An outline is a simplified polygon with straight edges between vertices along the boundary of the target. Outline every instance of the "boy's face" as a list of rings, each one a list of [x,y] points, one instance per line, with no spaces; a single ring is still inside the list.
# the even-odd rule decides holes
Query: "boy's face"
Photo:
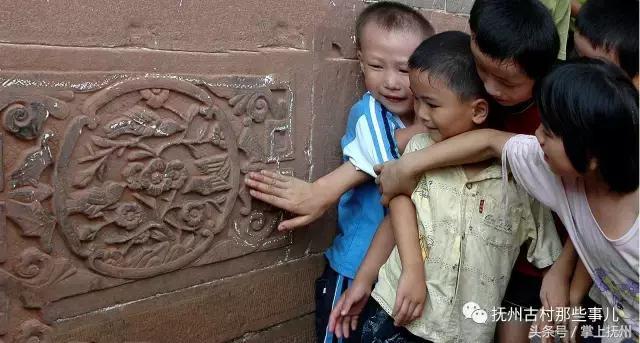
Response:
[[[528,77],[521,68],[512,61],[502,61],[494,59],[481,52],[472,36],[471,43],[471,50],[475,61],[478,74],[481,79],[488,94],[492,96],[501,106],[513,106],[532,99],[532,92],[535,81]]]
[[[544,153],[544,159],[555,174],[567,177],[576,177],[580,175],[573,166],[566,153],[562,139],[549,131],[541,123],[535,133],[537,139]]]
[[[474,122],[474,108],[473,101],[462,101],[457,94],[452,91],[444,82],[435,77],[429,77],[429,72],[412,69],[409,74],[410,84],[415,97],[414,102],[414,109],[417,118],[429,131],[430,137],[436,142],[452,137],[459,134],[476,128],[479,123]]]
[[[422,41],[423,36],[406,31],[386,30],[379,27],[374,23],[369,23],[363,27],[358,56],[363,74],[366,88],[371,92],[375,99],[382,103],[388,110],[399,116],[410,115],[413,111],[413,98],[409,87],[408,66],[408,61],[412,53]]]
[[[577,30],[574,33],[574,45],[576,52],[579,56],[600,59],[619,65],[617,57],[613,51],[606,51],[605,49],[599,48],[594,47],[588,39],[580,34]]]

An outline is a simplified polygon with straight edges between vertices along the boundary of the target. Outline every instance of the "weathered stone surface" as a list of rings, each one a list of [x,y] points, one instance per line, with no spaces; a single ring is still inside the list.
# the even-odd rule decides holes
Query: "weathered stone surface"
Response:
[[[234,0],[225,0],[213,2],[202,0],[153,0],[137,1],[134,5],[126,0],[90,3],[75,0],[26,2],[3,1],[0,16],[0,42],[10,43],[89,47],[139,47],[162,50],[216,52],[239,50],[255,50],[272,47],[310,50],[314,27],[321,14],[325,13],[328,2],[323,1],[271,0],[259,0],[243,2],[242,7]]]
[[[473,0],[446,0],[446,7],[445,9],[447,13],[458,14],[469,14],[474,2]]]
[[[291,320],[259,332],[254,332],[248,333],[233,341],[233,343],[256,343],[277,342],[306,343],[315,341],[314,321],[315,317],[312,314]]]
[[[160,294],[128,304],[123,304],[59,322],[53,324],[56,342],[80,341],[103,342],[141,341],[160,342],[222,342],[242,336],[245,332],[249,332],[272,326],[288,319],[302,316],[313,311],[313,290],[314,280],[323,266],[322,257],[315,256],[248,273],[166,294]],[[295,325],[310,325],[309,320]]]
[[[437,33],[445,31],[454,30],[461,31],[469,33],[468,16],[460,15],[453,15],[438,11],[422,11],[426,18],[430,21]]]

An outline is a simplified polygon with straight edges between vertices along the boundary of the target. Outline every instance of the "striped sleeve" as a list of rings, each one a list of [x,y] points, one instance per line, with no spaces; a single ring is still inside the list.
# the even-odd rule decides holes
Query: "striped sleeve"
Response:
[[[398,127],[398,123],[393,119],[393,115],[386,110],[371,95],[367,95],[353,107],[349,116],[349,121],[347,125],[347,131],[341,142],[343,151],[344,159],[350,161],[355,167],[372,176],[375,177],[373,166],[390,160],[398,158],[398,151],[394,135],[394,130]]]

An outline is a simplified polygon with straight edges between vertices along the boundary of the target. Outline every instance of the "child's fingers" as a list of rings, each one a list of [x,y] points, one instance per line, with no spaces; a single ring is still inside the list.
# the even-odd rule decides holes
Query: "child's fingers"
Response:
[[[382,172],[383,166],[383,164],[376,164],[378,165],[374,165],[374,172],[378,175]]]
[[[275,196],[271,194],[264,193],[257,190],[252,189],[248,191],[252,197],[266,203],[285,210],[290,211],[291,209],[290,202],[283,198]]]
[[[249,187],[260,191],[269,194],[271,194],[282,197],[287,194],[285,192],[286,188],[278,186],[278,184],[273,182],[269,180],[258,180],[251,178],[245,178],[245,184]]]
[[[406,299],[402,304],[398,313],[395,320],[395,325],[398,326],[402,325],[405,321],[406,315],[408,311],[408,302]]]
[[[413,313],[415,309],[416,305],[416,303],[414,302],[410,302],[409,306],[408,306],[406,315],[405,316],[405,323],[408,323],[412,321],[413,319]]]
[[[260,173],[261,174],[277,181],[284,182],[285,182],[289,181],[291,177],[287,175],[284,175],[278,172],[269,170],[261,170]]]
[[[414,309],[411,320],[412,321],[420,317],[422,314],[424,306],[422,303],[419,303]]]
[[[351,330],[354,331],[356,330],[358,321],[358,316],[356,315],[352,316],[351,317]]]
[[[350,332],[349,328],[350,326],[350,316],[345,316],[342,322],[342,333],[345,338],[349,338]]]
[[[348,296],[342,296],[340,300],[342,301],[341,306],[341,310],[340,312],[342,316],[346,316],[349,312],[353,304],[353,300]]]
[[[383,194],[380,201],[382,205],[387,206],[388,206],[390,200],[389,197]],[[380,186],[379,188],[381,193],[383,192],[382,188]]]
[[[310,216],[308,215],[303,215],[305,216],[300,216],[290,219],[286,220],[282,222],[278,225],[278,230],[281,231],[285,231],[295,229],[295,228],[309,224],[312,221]]]
[[[344,297],[341,297],[331,312],[329,318],[329,331],[333,333],[336,328],[336,324],[339,320],[341,316],[341,312],[342,306],[344,302]]]

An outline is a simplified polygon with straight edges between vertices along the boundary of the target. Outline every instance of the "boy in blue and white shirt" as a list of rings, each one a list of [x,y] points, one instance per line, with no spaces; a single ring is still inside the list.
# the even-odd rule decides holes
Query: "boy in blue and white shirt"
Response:
[[[367,91],[351,109],[345,134],[341,141],[344,163],[335,170],[312,183],[271,172],[250,173],[246,182],[253,197],[294,213],[299,216],[279,223],[278,230],[288,230],[308,224],[319,217],[331,206],[339,200],[338,211],[339,232],[325,254],[328,264],[320,278],[316,282],[316,333],[319,342],[339,341],[327,329],[329,316],[332,308],[353,279],[386,212],[380,201],[380,194],[375,184],[373,166],[397,158],[412,135],[424,129],[422,125],[414,125],[413,96],[409,86],[408,69],[408,59],[419,44],[433,34],[433,28],[421,14],[407,6],[391,2],[380,2],[367,7],[359,16],[356,22],[356,38],[357,52]]]

